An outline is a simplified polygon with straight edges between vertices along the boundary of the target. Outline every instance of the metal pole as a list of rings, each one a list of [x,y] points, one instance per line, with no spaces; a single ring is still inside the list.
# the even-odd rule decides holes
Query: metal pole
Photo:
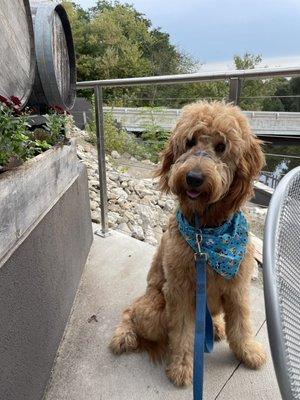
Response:
[[[240,78],[236,77],[232,78],[230,78],[229,98],[229,102],[231,102],[235,104],[236,105],[238,105],[239,101],[240,93]]]
[[[104,132],[103,109],[103,104],[102,87],[98,85],[94,86],[95,100],[95,108],[96,130],[97,142],[98,164],[100,195],[101,224],[101,230],[97,230],[95,233],[103,237],[107,237],[109,235],[108,230],[108,211],[107,188],[106,174],[105,155],[105,145]]]
[[[171,75],[159,76],[143,77],[127,78],[92,81],[77,82],[77,88],[93,88],[97,85],[101,85],[101,87],[133,86],[145,85],[164,84],[190,83],[195,82],[219,80],[228,80],[232,78],[249,79],[256,79],[278,76],[289,76],[300,75],[300,67],[268,68],[255,69],[211,72],[189,74]]]
[[[86,129],[87,123],[87,116],[85,111],[83,111],[82,115],[83,113],[83,121],[84,129]]]

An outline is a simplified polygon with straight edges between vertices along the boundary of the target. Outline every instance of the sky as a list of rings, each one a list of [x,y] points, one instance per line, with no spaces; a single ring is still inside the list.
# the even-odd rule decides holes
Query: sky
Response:
[[[172,43],[180,49],[203,64],[200,70],[209,70],[232,69],[232,59],[235,54],[242,55],[246,52],[262,55],[263,59],[262,66],[300,66],[300,0],[171,0],[122,0],[120,2],[133,4],[136,9],[152,21],[154,27],[160,27],[162,31],[168,32]],[[76,2],[85,8],[92,7],[97,2],[93,0],[77,0]]]

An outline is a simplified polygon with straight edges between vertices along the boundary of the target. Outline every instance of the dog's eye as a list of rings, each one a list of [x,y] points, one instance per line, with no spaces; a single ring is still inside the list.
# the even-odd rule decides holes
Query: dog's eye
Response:
[[[224,152],[226,148],[226,147],[225,143],[221,142],[217,144],[216,144],[214,148],[216,152],[220,154],[223,153],[224,153]]]
[[[191,148],[196,145],[196,140],[193,136],[193,138],[187,140],[186,145],[187,148]]]

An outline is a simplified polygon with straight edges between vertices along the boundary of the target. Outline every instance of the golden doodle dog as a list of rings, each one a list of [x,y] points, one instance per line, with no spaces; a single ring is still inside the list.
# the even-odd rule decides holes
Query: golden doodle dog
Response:
[[[191,225],[196,212],[199,216],[203,227],[217,227],[241,209],[252,193],[252,183],[264,164],[264,159],[259,140],[252,134],[247,120],[238,107],[220,102],[199,102],[184,107],[180,118],[163,153],[162,163],[156,175],[160,177],[160,187],[166,193],[171,192],[177,197],[180,210]],[[111,350],[116,354],[132,351],[148,350],[152,357],[164,357],[167,364],[166,373],[170,380],[179,387],[192,383],[196,277],[194,253],[179,231],[176,216],[173,214],[153,260],[147,279],[147,288],[145,294],[124,311],[122,320],[116,329],[110,343]],[[207,300],[214,324],[215,340],[221,340],[226,336],[230,347],[237,358],[250,368],[257,369],[265,363],[266,355],[262,346],[254,338],[251,325],[249,305],[249,291],[254,260],[252,244],[248,242],[237,275],[229,280],[217,273],[207,263]]]

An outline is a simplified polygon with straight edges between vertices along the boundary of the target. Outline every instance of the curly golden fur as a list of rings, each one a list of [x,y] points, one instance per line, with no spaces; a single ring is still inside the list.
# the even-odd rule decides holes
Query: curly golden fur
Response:
[[[186,218],[191,222],[194,214],[198,213],[203,224],[211,227],[219,225],[242,207],[252,194],[252,183],[264,164],[264,159],[259,140],[252,134],[247,120],[238,107],[220,102],[199,102],[184,107],[180,118],[162,155],[162,163],[157,173],[160,178],[160,187],[166,193],[171,192],[177,196],[180,208]],[[192,382],[196,276],[193,252],[179,232],[174,214],[170,219],[167,231],[163,235],[160,245],[154,257],[147,279],[147,292],[124,311],[122,320],[115,331],[110,344],[112,351],[117,354],[130,351],[147,350],[154,358],[165,356],[167,364],[166,373],[170,380],[178,386],[188,385]],[[261,345],[254,338],[251,326],[249,304],[249,291],[254,260],[252,246],[250,242],[237,275],[233,280],[226,280],[215,272],[207,264],[207,299],[209,308],[213,318],[216,340],[221,340],[226,336],[230,347],[238,359],[250,368],[257,369],[265,363],[266,355]],[[196,183],[186,178],[191,171],[198,179]]]

